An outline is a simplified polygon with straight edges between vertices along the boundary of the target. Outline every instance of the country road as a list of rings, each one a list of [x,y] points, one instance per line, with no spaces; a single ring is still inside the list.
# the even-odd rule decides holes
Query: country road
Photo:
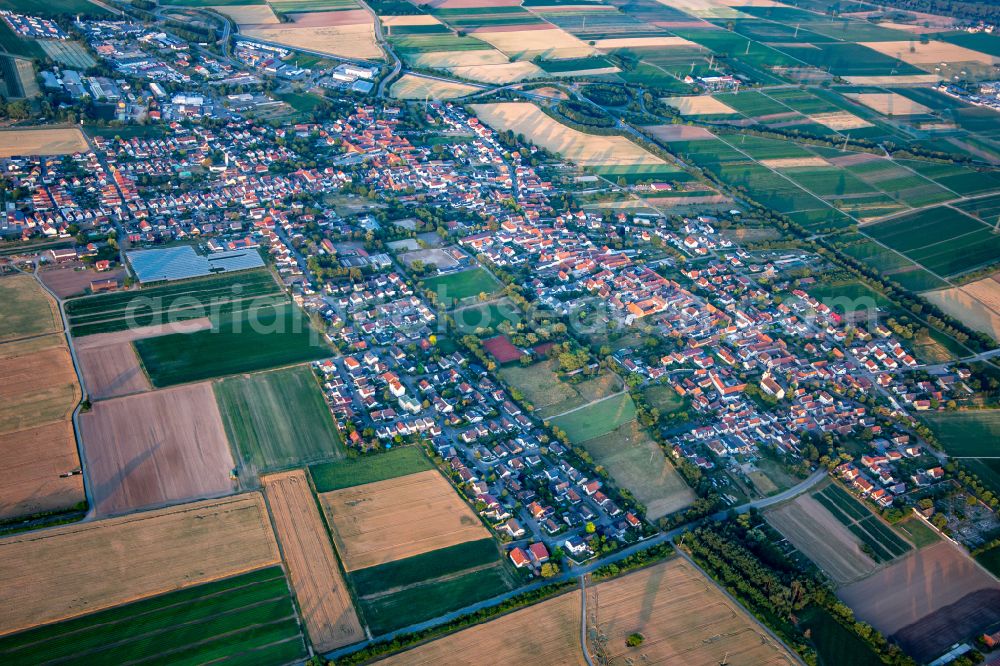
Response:
[[[323,655],[332,660],[379,642],[387,642],[407,634],[421,631],[446,624],[468,614],[497,605],[526,592],[531,592],[551,583],[564,582],[584,576],[605,565],[615,563],[643,550],[672,541],[676,537],[703,522],[724,520],[730,512],[745,513],[752,508],[764,508],[793,498],[809,490],[827,477],[826,469],[819,469],[801,483],[776,495],[715,514],[694,523],[663,532],[606,556],[575,567],[568,567],[558,575],[548,579],[539,579],[527,585],[417,624],[411,625]]]

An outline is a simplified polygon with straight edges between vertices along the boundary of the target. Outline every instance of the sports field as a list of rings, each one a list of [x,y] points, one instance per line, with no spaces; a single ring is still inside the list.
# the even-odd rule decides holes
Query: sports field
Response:
[[[544,113],[535,104],[520,102],[505,102],[501,103],[472,105],[473,112],[483,121],[498,131],[510,130],[524,135],[527,140],[581,166],[621,165],[630,164],[661,164],[662,160],[624,137],[618,136],[601,136],[584,133],[561,124]]]
[[[154,653],[161,662],[182,663],[217,663],[226,665],[291,662],[306,657],[306,650],[286,581],[280,567],[269,567],[252,572],[131,603],[70,620],[0,638],[0,660],[9,666],[77,662],[105,666],[145,662]]]
[[[354,486],[372,483],[434,469],[433,465],[418,447],[411,446],[394,448],[387,452],[343,459],[338,461],[313,465],[309,468],[317,492],[324,493]]]
[[[294,471],[267,476],[262,479],[267,501],[302,616],[312,642],[318,650],[325,652],[362,640],[364,635],[345,583],[341,576],[338,563],[304,471]]]
[[[488,537],[489,533],[476,516],[438,471],[429,470],[406,476],[320,494],[320,501],[330,523],[335,542],[346,570],[351,571],[389,562],[472,540]]]
[[[0,617],[0,635],[75,616],[276,564],[280,556],[261,495],[253,493],[114,518],[32,532],[0,539],[0,574],[6,582],[0,589],[0,604],[6,610]]]
[[[500,288],[501,284],[485,270],[479,267],[471,269],[427,278],[423,280],[424,287],[436,293],[439,301],[444,304],[450,304],[454,299],[461,300],[471,297],[477,296],[482,293],[491,294]]]
[[[400,653],[378,662],[387,666],[433,666],[454,661],[464,655],[469,663],[475,663],[475,654],[488,654],[495,663],[530,663],[584,666],[585,662],[580,644],[580,592],[576,590],[514,612]]]
[[[763,665],[789,665],[799,663],[795,657],[768,635],[756,621],[687,561],[677,558],[587,588],[587,625],[588,647],[591,653],[605,655],[601,663],[623,665],[636,663],[697,664],[741,663]],[[645,637],[640,646],[629,647],[625,640],[635,632]]]
[[[344,455],[343,443],[313,372],[307,365],[280,370],[228,378],[216,383],[214,389],[228,438],[239,450],[243,462],[252,472],[279,469],[327,459],[339,458]]]
[[[312,327],[308,317],[294,305],[287,303],[283,305],[258,307],[225,319],[216,329],[137,340],[134,344],[143,366],[154,386],[161,387],[186,382],[295,364],[325,358],[333,353]]]
[[[15,156],[46,155],[62,155],[88,151],[88,145],[81,131],[77,128],[42,129],[36,128],[19,128],[0,131],[0,158]]]

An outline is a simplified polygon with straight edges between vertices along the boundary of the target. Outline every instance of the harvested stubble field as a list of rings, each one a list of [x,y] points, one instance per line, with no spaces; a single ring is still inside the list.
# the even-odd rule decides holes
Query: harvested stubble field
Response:
[[[467,666],[478,666],[483,663],[483,655],[489,655],[489,663],[534,663],[584,666],[585,662],[580,644],[580,591],[574,591],[543,602],[389,657],[376,663],[388,666],[434,666],[445,663]]]
[[[295,471],[263,477],[262,481],[291,581],[309,636],[318,650],[325,652],[362,640],[365,636],[355,611],[345,583],[340,574],[339,567],[304,471]]]
[[[60,334],[50,334],[0,344],[0,401],[5,406],[0,418],[0,455],[4,461],[0,474],[0,519],[68,508],[84,500],[83,481],[80,475],[65,477],[61,476],[80,467],[70,416],[80,397],[76,376],[64,337]]]
[[[909,98],[897,93],[844,93],[845,97],[856,101],[883,115],[893,115],[897,116],[931,114],[931,109]]]
[[[47,623],[74,617],[124,603],[279,563],[279,553],[261,495],[253,493],[127,516],[28,533],[0,540],[0,576],[6,583],[0,587],[0,635]]]
[[[943,63],[978,63],[984,65],[992,65],[1000,61],[997,57],[992,56],[960,46],[940,41],[935,41],[923,44],[911,40],[899,42],[865,42],[861,45],[923,69],[933,69]]]
[[[480,89],[470,85],[453,82],[447,82],[415,76],[410,74],[406,74],[391,86],[390,90],[391,96],[397,99],[414,99],[421,100],[425,99],[440,100],[452,99],[464,96]]]
[[[52,332],[60,329],[58,309],[55,304],[33,278],[29,275],[17,274],[0,278],[0,293],[4,293],[0,304],[0,341]]]
[[[88,145],[82,132],[77,128],[40,129],[36,128],[20,128],[9,130],[0,131],[0,158],[15,156],[36,155],[61,155],[87,151]]]
[[[797,664],[798,660],[781,645],[769,637],[754,619],[728,599],[716,586],[685,560],[673,559],[658,565],[587,588],[587,636],[591,654],[603,655],[602,663],[612,664],[647,663],[675,663],[687,666],[715,666],[723,662],[751,664]],[[641,633],[645,639],[640,647],[629,648],[625,639],[632,633]]]
[[[191,587],[0,638],[0,658],[6,666],[31,666],[44,663],[86,663],[90,666],[117,666],[157,657],[163,661],[226,664],[281,664],[303,659],[307,653],[287,583],[281,568],[275,566]]]
[[[147,392],[94,403],[91,410],[81,415],[80,424],[95,510],[100,515],[109,515],[135,509],[231,492],[234,484],[230,477],[234,463],[210,383],[201,383],[166,390]]]
[[[791,543],[818,566],[837,583],[842,585],[859,580],[876,570],[876,563],[862,551],[858,540],[816,500],[806,493],[792,501],[768,512],[766,516],[768,522],[780,532]]]
[[[681,96],[662,98],[664,103],[677,109],[682,115],[698,115],[737,114],[735,110],[723,102],[709,95],[700,95],[698,96]]]
[[[551,60],[573,58],[580,58],[592,55],[596,52],[594,48],[567,32],[557,28],[542,30],[533,29],[517,30],[499,30],[495,31],[491,28],[473,31],[473,36],[484,41],[513,59],[527,60],[539,55]]]
[[[244,465],[250,468],[251,475],[264,471],[287,468],[305,463],[342,457],[344,452],[340,435],[312,370],[308,367],[298,367],[225,379],[215,385],[215,393],[230,442],[238,448]]]
[[[544,71],[533,63],[526,61],[517,61],[508,63],[484,65],[450,67],[449,71],[453,74],[464,78],[485,83],[504,84],[541,77],[545,75]]]
[[[663,160],[622,136],[602,136],[587,134],[565,126],[545,114],[535,104],[520,102],[498,103],[472,105],[473,110],[480,119],[498,131],[510,130],[523,134],[529,141],[581,166],[623,165],[630,164],[662,164]]]
[[[360,24],[337,25],[305,27],[292,24],[277,24],[282,27],[262,26],[255,26],[244,31],[247,36],[282,45],[342,57],[377,60],[382,58],[384,54],[375,39],[374,26],[372,22]]]
[[[940,308],[946,313],[958,319],[971,328],[981,331],[996,339],[1000,339],[1000,283],[995,276],[972,282],[967,285],[923,293],[923,296]]]
[[[101,333],[84,337],[76,341],[77,357],[85,386],[90,400],[97,400],[150,390],[151,386],[148,378],[141,368],[137,354],[131,343],[135,340],[174,333],[191,332],[210,328],[212,322],[205,317],[171,324],[146,326],[112,333]]]
[[[376,482],[321,494],[320,499],[332,529],[335,541],[346,570],[350,571],[397,560],[453,545],[486,537],[489,533],[479,519],[435,469],[398,478]]]
[[[919,550],[862,581],[840,589],[837,594],[855,613],[858,618],[869,623],[891,639],[897,633],[908,642],[910,650],[920,651],[918,658],[934,657],[952,644],[970,637],[977,631],[982,631],[984,622],[997,621],[1000,617],[987,617],[986,609],[1000,609],[1000,584],[955,545],[948,541],[941,542]],[[941,616],[947,616],[952,621],[938,622]]]

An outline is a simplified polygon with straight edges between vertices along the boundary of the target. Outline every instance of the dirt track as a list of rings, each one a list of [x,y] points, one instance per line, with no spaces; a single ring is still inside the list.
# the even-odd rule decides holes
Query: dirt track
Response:
[[[96,402],[91,410],[81,415],[80,424],[97,515],[107,516],[135,509],[227,493],[234,489],[229,475],[235,466],[210,382],[205,382]]]
[[[262,477],[268,503],[297,600],[311,640],[319,651],[326,652],[364,639],[365,635],[340,572],[337,561],[317,508],[304,471],[297,470],[289,472]]]
[[[0,609],[0,634],[95,611],[161,593],[256,569],[279,562],[278,550],[260,493],[252,493],[111,519],[54,528],[0,539]]]
[[[320,499],[333,530],[335,540],[346,570],[350,571],[397,560],[468,541],[488,537],[489,533],[478,518],[456,493],[449,483],[435,469],[424,472],[321,494]]]
[[[860,579],[872,572],[876,566],[875,562],[862,551],[857,541],[849,531],[817,501],[807,494],[766,513],[767,521],[780,532],[799,550],[812,560],[838,584],[846,584]]]

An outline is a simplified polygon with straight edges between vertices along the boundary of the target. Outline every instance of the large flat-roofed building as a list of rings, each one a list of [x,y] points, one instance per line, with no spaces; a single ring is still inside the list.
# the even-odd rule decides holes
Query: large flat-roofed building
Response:
[[[217,252],[206,255],[199,254],[189,245],[170,248],[131,251],[126,253],[127,260],[140,283],[180,280],[220,273],[246,270],[263,267],[264,263],[260,253],[255,249],[251,249]]]

